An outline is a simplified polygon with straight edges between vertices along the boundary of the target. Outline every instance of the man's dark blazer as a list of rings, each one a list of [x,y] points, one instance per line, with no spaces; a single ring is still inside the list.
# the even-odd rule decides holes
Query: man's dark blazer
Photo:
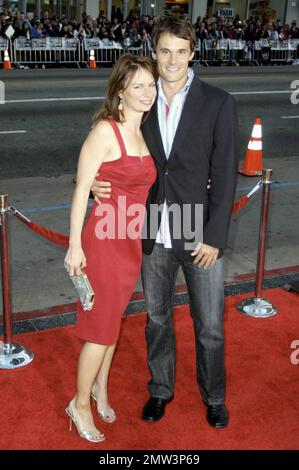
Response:
[[[166,198],[168,206],[175,203],[181,207],[185,204],[191,204],[192,224],[194,224],[194,210],[195,204],[203,204],[203,243],[219,248],[220,257],[226,244],[237,177],[237,169],[239,157],[238,127],[235,102],[231,95],[221,89],[211,86],[194,76],[186,98],[168,161],[165,155],[159,127],[156,101],[150,113],[142,126],[143,135],[150,152],[154,158],[158,173],[157,179],[149,194],[147,212],[147,227],[150,227],[150,219],[151,213],[150,204],[162,204]],[[189,261],[193,259],[190,254],[192,250],[185,250],[185,242],[191,240],[183,236],[179,239],[173,239],[172,221],[170,219],[170,229],[173,250],[178,259]],[[151,254],[155,241],[155,234],[152,238],[146,237],[143,241],[143,251],[147,254]],[[208,178],[211,178],[211,190],[207,189]]]

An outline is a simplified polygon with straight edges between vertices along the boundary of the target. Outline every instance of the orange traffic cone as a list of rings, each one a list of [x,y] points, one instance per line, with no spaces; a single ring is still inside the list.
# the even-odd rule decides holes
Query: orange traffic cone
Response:
[[[88,66],[90,68],[96,68],[96,66],[95,53],[93,49],[92,50],[91,48],[89,57]]]
[[[248,144],[246,155],[244,160],[239,169],[239,173],[248,176],[255,176],[262,175],[263,164],[262,161],[262,133],[261,118],[255,118],[255,120],[250,140]]]
[[[4,55],[3,70],[11,70],[13,68],[11,64],[8,52],[7,48],[6,50],[5,48]]]

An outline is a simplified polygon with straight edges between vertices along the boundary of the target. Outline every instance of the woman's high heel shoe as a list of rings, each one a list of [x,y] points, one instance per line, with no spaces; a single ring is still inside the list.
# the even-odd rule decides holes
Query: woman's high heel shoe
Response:
[[[73,421],[75,425],[77,430],[80,437],[94,443],[98,443],[104,441],[106,437],[97,429],[95,427],[93,431],[81,431],[75,418],[73,412],[73,410],[70,403],[66,409],[65,407],[65,410],[70,419],[69,430],[70,432],[72,429],[72,423]]]
[[[115,412],[112,407],[109,406],[109,407],[103,410],[97,410],[97,412],[101,420],[108,423],[113,423],[116,419],[117,417]],[[97,399],[93,391],[91,393],[92,400],[93,399],[95,404],[97,404]]]

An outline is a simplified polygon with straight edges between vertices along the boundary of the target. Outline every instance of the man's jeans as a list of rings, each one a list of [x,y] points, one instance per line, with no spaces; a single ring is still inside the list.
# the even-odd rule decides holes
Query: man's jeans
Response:
[[[194,325],[196,352],[197,381],[203,400],[207,404],[222,404],[225,399],[225,379],[223,322],[224,296],[223,261],[221,257],[214,266],[205,270],[189,262],[179,261],[174,255],[171,249],[164,248],[163,244],[155,244],[153,251],[150,255],[143,254],[142,279],[148,315],[147,317],[146,336],[148,351],[148,364],[151,374],[151,379],[147,385],[151,396],[167,399],[173,396],[174,389],[176,358],[176,346],[173,321],[173,307],[175,284],[178,268],[181,263],[185,277],[190,300],[190,310]],[[186,376],[186,381],[190,379],[190,375]]]

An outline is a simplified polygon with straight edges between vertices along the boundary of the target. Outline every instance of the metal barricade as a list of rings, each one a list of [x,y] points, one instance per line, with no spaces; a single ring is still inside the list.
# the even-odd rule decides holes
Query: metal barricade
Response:
[[[237,65],[240,63],[248,62],[250,61],[252,57],[249,52],[248,46],[245,40],[231,40],[230,38],[229,43],[229,58],[230,62],[234,63]]]
[[[134,46],[134,42],[128,37],[129,38],[124,39],[122,47],[123,47],[123,53],[130,53],[134,55],[146,55],[145,52],[147,45],[147,38],[143,43],[138,41],[138,46],[136,42]]]
[[[216,44],[216,60],[221,63],[222,62],[226,62],[230,61],[229,46],[229,40],[227,39],[219,39]]]
[[[123,48],[121,44],[107,39],[100,40],[99,38],[85,38],[82,43],[82,61],[86,64],[88,63],[90,50],[95,50],[95,59],[97,63],[106,64],[114,64],[123,52]]]
[[[5,48],[7,49],[12,63],[17,65],[24,64],[76,64],[80,69],[80,64],[88,64],[90,51],[94,50],[97,64],[114,64],[121,55],[126,52],[152,57],[151,39],[147,38],[137,47],[128,37],[122,44],[106,39],[92,38],[86,38],[81,42],[76,38],[67,38],[55,37],[51,38],[29,39],[22,37],[17,38],[13,41],[0,37],[0,63],[3,62]],[[273,41],[263,38],[253,44],[242,40],[236,40],[222,39],[218,40],[214,39],[205,39],[202,43],[198,38],[192,63],[196,65],[203,63],[208,66],[228,62],[237,64],[253,62],[257,65],[267,65],[271,63],[296,63],[299,59],[299,38],[286,41]]]
[[[26,38],[27,37],[19,37],[14,40],[13,47],[13,62],[18,65],[20,65],[23,63],[30,63],[31,61],[31,40]]]
[[[54,56],[56,62],[69,64],[70,63],[75,63],[79,69],[80,67],[81,58],[81,54],[80,41],[76,38],[49,38],[50,46],[50,51]],[[58,39],[62,39],[62,44],[57,42]]]
[[[216,61],[216,51],[217,53],[215,46],[216,41],[213,39],[206,39],[203,41],[203,45],[204,53],[203,62],[208,66]]]
[[[196,41],[196,46],[194,52],[194,56],[191,62],[192,64],[196,66],[200,66],[201,64],[201,41],[198,37]]]
[[[270,58],[270,62],[276,63],[283,62],[288,63],[291,59],[291,52],[289,48],[289,41],[270,40],[270,45],[271,53]]]
[[[143,54],[144,56],[152,58],[152,46],[150,37],[148,36],[143,43]]]
[[[56,64],[60,63],[75,64],[80,68],[81,57],[79,40],[76,38],[68,38],[52,37],[36,39],[36,38],[28,39],[24,37],[20,37],[15,39],[13,46],[13,60],[17,65],[26,64]]]
[[[127,52],[132,54],[135,55],[143,55],[144,49],[144,47],[142,43],[141,45],[137,47],[133,47],[133,46],[128,48],[127,51]]]
[[[270,63],[270,47],[268,39],[264,38],[254,42],[253,51],[253,61],[258,65],[266,64]]]
[[[291,61],[295,61],[299,60],[299,39],[293,39],[289,40],[289,47],[290,59]]]

